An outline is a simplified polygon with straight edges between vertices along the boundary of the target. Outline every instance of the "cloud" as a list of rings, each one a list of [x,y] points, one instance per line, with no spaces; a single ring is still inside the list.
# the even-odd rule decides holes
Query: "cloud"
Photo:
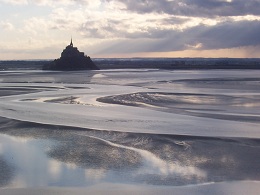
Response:
[[[31,4],[35,4],[41,6],[48,6],[53,7],[68,6],[75,5],[80,6],[96,7],[100,5],[101,4],[101,0],[29,0]]]
[[[53,7],[60,6],[67,6],[75,4],[78,5],[95,5],[100,4],[101,0],[0,0],[0,3],[2,3],[14,5],[26,5],[33,4],[41,6],[49,6]]]
[[[193,30],[197,30],[201,33],[199,33],[195,36],[198,41],[203,43],[204,47],[202,48],[207,49],[228,48],[237,47],[260,45],[259,32],[260,34],[260,21],[239,21],[237,22],[230,22],[224,23],[211,27],[207,27],[203,26],[197,27]]]
[[[24,5],[28,4],[28,1],[26,0],[0,0],[0,3],[3,3],[15,5]]]
[[[10,22],[6,22],[2,21],[1,20],[0,25],[3,30],[10,31],[14,29],[13,23],[12,25]]]
[[[133,11],[139,13],[149,13],[153,12],[162,13],[166,13],[172,15],[190,16],[203,17],[228,16],[251,15],[260,15],[260,0],[249,0],[245,2],[244,0],[234,0],[230,1],[220,0],[185,0],[181,1],[177,0],[123,0],[117,0],[125,5],[128,11]]]
[[[150,29],[149,34],[140,36],[141,35],[131,35],[138,37],[143,37],[138,39],[127,39],[127,38],[111,42],[107,42],[103,48],[100,52],[103,53],[109,52],[114,53],[139,52],[160,52],[177,51],[189,49],[200,50],[204,50],[221,49],[241,47],[252,46],[259,46],[260,44],[259,33],[260,35],[260,21],[239,21],[235,22],[231,21],[229,22],[225,22],[214,26],[200,25],[187,29],[183,31],[177,30],[173,30],[165,29],[161,30],[155,29]]]

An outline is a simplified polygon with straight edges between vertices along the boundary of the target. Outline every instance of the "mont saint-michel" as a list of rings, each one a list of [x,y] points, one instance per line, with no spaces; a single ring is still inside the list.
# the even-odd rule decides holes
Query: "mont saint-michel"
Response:
[[[65,48],[61,54],[61,57],[58,59],[56,59],[50,63],[43,66],[43,70],[60,70],[64,71],[83,70],[99,70],[99,69],[94,63],[89,56],[85,55],[84,52],[80,52],[76,47],[73,46],[72,38],[71,41],[69,45]]]

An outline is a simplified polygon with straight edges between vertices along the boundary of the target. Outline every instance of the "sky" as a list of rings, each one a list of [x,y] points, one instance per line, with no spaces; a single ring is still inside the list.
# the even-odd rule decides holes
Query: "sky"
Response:
[[[27,59],[51,59],[58,58],[63,49],[69,44],[72,36],[74,45],[81,51],[93,58],[151,57],[213,57],[260,58],[260,0],[0,0],[0,60]]]

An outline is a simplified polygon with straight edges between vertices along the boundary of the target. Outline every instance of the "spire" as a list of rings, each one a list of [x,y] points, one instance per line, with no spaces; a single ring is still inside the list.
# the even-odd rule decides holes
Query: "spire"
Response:
[[[70,46],[74,47],[73,46],[72,38],[71,36],[71,41]]]

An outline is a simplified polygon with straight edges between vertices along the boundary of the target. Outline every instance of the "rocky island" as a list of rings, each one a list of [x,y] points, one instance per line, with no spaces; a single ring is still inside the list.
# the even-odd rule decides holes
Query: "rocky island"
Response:
[[[85,55],[84,52],[80,52],[75,46],[74,48],[72,40],[71,38],[71,43],[65,48],[61,54],[61,56],[59,59],[55,59],[55,60],[49,63],[44,65],[42,69],[45,70],[51,70],[66,71],[85,70],[99,70],[99,69],[94,63],[89,56]]]

